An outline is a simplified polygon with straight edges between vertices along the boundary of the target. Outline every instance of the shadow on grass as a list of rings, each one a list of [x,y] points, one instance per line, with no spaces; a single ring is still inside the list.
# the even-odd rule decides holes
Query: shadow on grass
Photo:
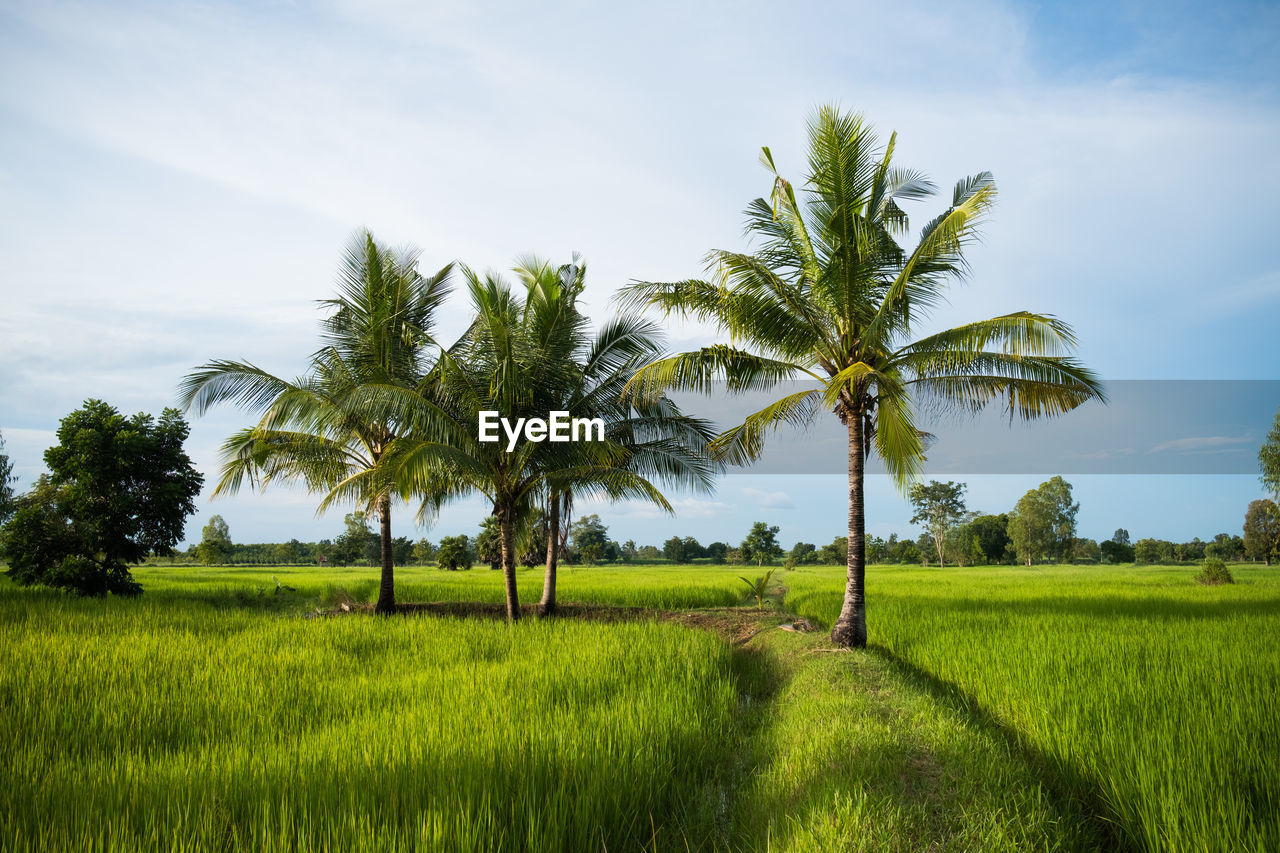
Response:
[[[1046,792],[1064,813],[1083,815],[1096,832],[1099,849],[1124,851],[1141,849],[1141,843],[1119,823],[1092,780],[1078,769],[1053,758],[982,706],[976,699],[954,683],[943,680],[924,670],[881,645],[871,644],[867,650],[886,663],[889,669],[910,685],[929,695],[935,700],[970,722],[978,729],[1000,739],[1013,751],[1024,756],[1043,782]]]

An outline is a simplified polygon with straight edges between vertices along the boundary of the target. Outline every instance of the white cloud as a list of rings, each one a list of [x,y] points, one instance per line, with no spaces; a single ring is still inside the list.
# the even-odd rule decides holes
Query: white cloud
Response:
[[[632,521],[651,521],[671,518],[669,514],[653,503],[645,501],[631,500],[612,502],[602,499],[583,501],[592,511],[606,514],[609,520]],[[734,506],[720,501],[691,497],[669,500],[678,519],[707,519],[716,517],[735,510]]]
[[[782,491],[765,491],[746,486],[742,491],[744,495],[754,500],[758,508],[768,510],[793,509],[796,505],[790,495]]]
[[[1181,438],[1160,444],[1152,448],[1147,452],[1153,454],[1167,451],[1186,452],[1237,452],[1242,449],[1241,445],[1251,446],[1257,441],[1251,437],[1213,436]]]

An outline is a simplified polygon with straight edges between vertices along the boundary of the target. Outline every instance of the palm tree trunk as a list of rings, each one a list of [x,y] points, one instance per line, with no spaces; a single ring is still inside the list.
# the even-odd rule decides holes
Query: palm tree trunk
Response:
[[[505,585],[507,618],[510,623],[520,619],[520,610],[516,580],[516,560],[514,540],[514,521],[510,508],[504,508],[497,513],[499,520],[503,568]]]
[[[550,502],[546,563],[543,592],[539,607],[539,615],[544,617],[555,614],[556,609],[556,596],[557,564],[560,539],[560,505],[561,499],[559,494],[552,494]]]
[[[866,647],[867,635],[865,612],[865,523],[864,488],[865,462],[864,439],[864,412],[854,411],[847,414],[846,423],[848,430],[848,476],[849,484],[847,573],[846,588],[841,612],[832,630],[831,639],[835,645],[848,648]]]
[[[384,615],[394,613],[396,609],[394,586],[394,573],[391,528],[391,503],[389,495],[383,495],[378,502],[380,521],[381,578],[378,601],[375,607],[375,613]]]

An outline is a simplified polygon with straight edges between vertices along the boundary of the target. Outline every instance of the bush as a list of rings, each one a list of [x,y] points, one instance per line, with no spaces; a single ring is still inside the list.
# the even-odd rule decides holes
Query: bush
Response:
[[[1234,584],[1234,579],[1226,565],[1222,560],[1210,558],[1205,561],[1203,569],[1195,578],[1198,583],[1206,585]]]

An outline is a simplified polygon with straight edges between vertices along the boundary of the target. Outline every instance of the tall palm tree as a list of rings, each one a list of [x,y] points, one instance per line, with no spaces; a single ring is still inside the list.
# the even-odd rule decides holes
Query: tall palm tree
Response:
[[[554,495],[591,494],[648,500],[671,512],[670,503],[643,474],[660,466],[629,465],[635,454],[607,431],[603,441],[565,442],[519,442],[508,452],[506,442],[480,442],[477,426],[480,411],[491,411],[513,423],[519,418],[546,417],[549,411],[562,410],[580,418],[588,410],[575,389],[582,387],[581,367],[573,358],[587,324],[566,295],[553,292],[564,283],[575,287],[572,274],[528,288],[524,300],[498,275],[481,276],[462,268],[477,316],[459,341],[439,355],[437,366],[421,387],[408,434],[393,443],[386,458],[386,478],[400,486],[403,495],[419,497],[427,514],[448,501],[478,490],[490,500],[499,526],[508,620],[521,618],[516,576],[518,535],[532,527],[532,518]],[[555,551],[555,528],[552,524],[548,545]],[[601,351],[596,358],[602,363],[610,357]],[[616,384],[611,389],[616,396],[623,386]]]
[[[947,286],[965,275],[964,251],[996,196],[994,180],[986,171],[957,183],[948,208],[925,225],[912,249],[898,242],[910,232],[901,201],[929,197],[936,189],[922,174],[892,165],[896,134],[882,148],[863,117],[823,106],[808,122],[809,168],[801,202],[792,184],[779,174],[767,147],[761,161],[774,177],[771,199],[755,199],[746,210],[747,232],[760,240],[755,253],[716,251],[709,256],[710,281],[634,282],[621,293],[624,304],[649,306],[715,323],[732,341],[656,361],[637,373],[631,389],[643,397],[678,387],[707,390],[712,379],[726,379],[729,392],[777,389],[790,380],[812,380],[817,384],[790,391],[719,437],[714,447],[730,462],[744,463],[759,457],[765,433],[785,423],[806,423],[820,410],[834,411],[848,431],[848,552],[845,597],[831,640],[841,647],[865,646],[865,457],[874,448],[901,489],[921,474],[925,435],[916,428],[915,410],[922,401],[974,412],[999,399],[1012,415],[1027,419],[1060,414],[1104,394],[1096,376],[1069,355],[1077,343],[1069,326],[1051,316],[1019,311],[913,339],[912,330],[943,299]]]
[[[682,414],[676,405],[664,396],[642,399],[624,395],[627,383],[639,368],[657,358],[662,352],[662,330],[655,324],[637,316],[616,317],[590,336],[585,317],[578,311],[577,300],[585,286],[586,267],[576,255],[571,263],[557,267],[534,256],[520,260],[514,270],[526,288],[524,324],[542,359],[560,361],[570,382],[557,387],[559,397],[546,401],[551,410],[566,411],[576,417],[599,418],[605,423],[605,436],[623,451],[617,465],[651,482],[703,490],[711,489],[715,466],[706,449],[713,435],[709,422]],[[539,615],[553,615],[557,604],[558,559],[564,545],[575,494],[587,490],[609,492],[607,485],[584,479],[573,469],[563,474],[549,471],[546,478],[545,512],[547,527],[545,575]]]
[[[310,490],[325,492],[319,512],[340,501],[352,501],[364,512],[377,514],[380,524],[381,582],[375,612],[385,614],[395,611],[391,526],[391,497],[397,490],[380,472],[386,450],[403,429],[405,398],[413,395],[432,365],[434,313],[448,293],[451,263],[429,278],[417,272],[418,251],[383,248],[366,230],[354,236],[344,252],[337,297],[320,302],[329,312],[322,322],[322,346],[312,357],[307,374],[294,380],[282,379],[246,361],[215,360],[199,367],[186,376],[179,390],[185,407],[202,414],[217,403],[232,403],[261,416],[257,424],[237,432],[224,443],[222,475],[213,495],[235,493],[246,479],[263,487],[274,481],[302,481]]]

